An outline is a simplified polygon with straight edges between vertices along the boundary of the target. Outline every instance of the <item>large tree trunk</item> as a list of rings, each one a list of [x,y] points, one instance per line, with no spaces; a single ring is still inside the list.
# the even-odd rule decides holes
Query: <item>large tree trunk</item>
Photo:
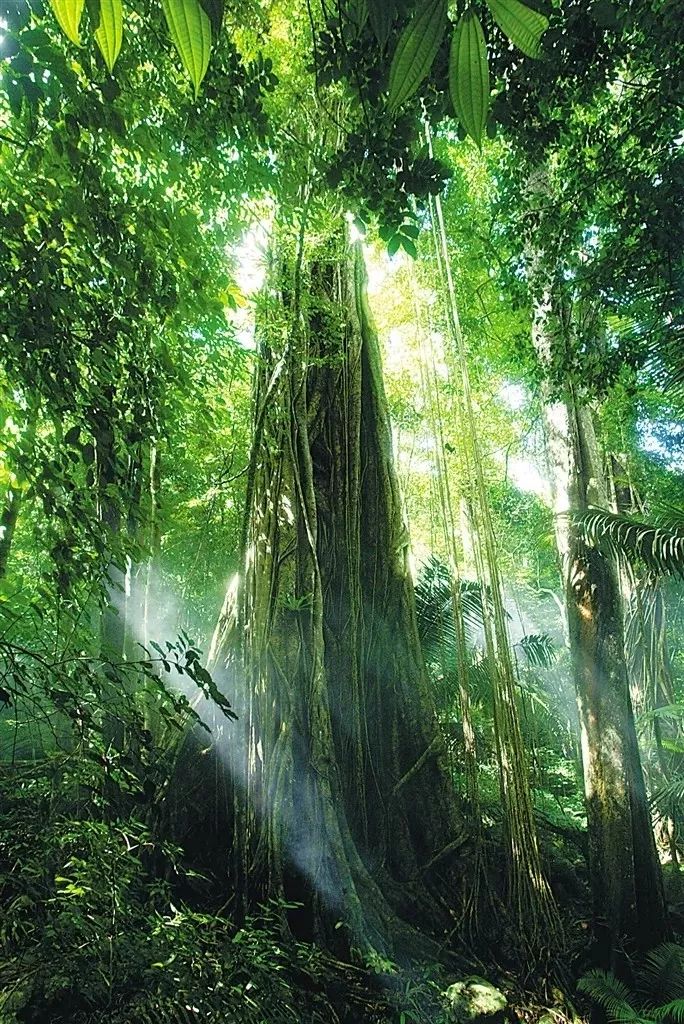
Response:
[[[408,541],[392,457],[390,428],[376,334],[367,305],[362,251],[335,237],[302,266],[295,260],[280,263],[261,320],[261,343],[255,407],[255,439],[248,499],[245,574],[239,585],[234,618],[227,603],[213,643],[214,663],[229,662],[232,698],[245,730],[244,743],[231,739],[231,768],[236,789],[235,837],[238,844],[236,884],[251,895],[284,893],[309,902],[314,933],[329,943],[336,920],[344,923],[346,943],[398,951],[403,941],[412,942],[395,913],[413,920],[434,915],[437,890],[453,905],[453,856],[461,841],[452,788],[445,769],[445,754],[422,660],[407,558]],[[241,653],[236,657],[235,638],[243,640]]]
[[[660,942],[667,932],[662,884],[637,741],[625,656],[620,585],[616,565],[583,541],[574,518],[592,506],[606,506],[605,479],[589,407],[578,397],[576,388],[569,382],[564,400],[548,402],[545,411],[546,443],[555,502],[557,540],[563,566],[570,649],[579,707],[588,826],[594,934],[599,962],[623,973],[626,967],[623,951],[644,950]],[[559,315],[552,287],[540,287],[535,311],[534,340],[540,358],[547,368],[568,341],[567,330],[573,315]]]

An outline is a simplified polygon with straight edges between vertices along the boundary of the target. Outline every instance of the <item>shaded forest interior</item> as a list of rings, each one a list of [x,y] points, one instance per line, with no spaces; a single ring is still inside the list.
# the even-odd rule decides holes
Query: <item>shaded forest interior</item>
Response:
[[[684,365],[682,239],[684,13],[678,0],[407,0],[246,0],[225,8],[222,0],[0,0],[0,1024],[576,1024],[684,1022]]]

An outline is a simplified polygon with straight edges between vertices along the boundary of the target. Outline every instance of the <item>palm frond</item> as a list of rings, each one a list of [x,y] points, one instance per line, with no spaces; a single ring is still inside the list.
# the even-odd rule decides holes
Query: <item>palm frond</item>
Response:
[[[520,648],[530,666],[540,668],[549,668],[556,662],[557,652],[553,639],[547,634],[527,634],[520,639],[515,646]]]
[[[657,508],[656,513],[657,524],[661,526],[684,531],[684,511],[681,507],[660,501]]]
[[[609,1021],[618,1024],[639,1024],[643,1019],[632,1004],[633,995],[628,987],[610,972],[598,968],[590,971],[581,978],[578,983],[578,989],[587,995],[605,1010]]]
[[[663,749],[671,753],[678,754],[684,754],[684,742],[676,738],[668,737],[660,737],[660,743]]]
[[[684,395],[684,317],[682,313],[682,302],[681,289],[676,286],[659,284],[646,286],[630,297],[629,312],[607,317],[609,331],[619,342],[621,349],[635,354],[655,385],[665,392],[677,397]]]
[[[684,717],[684,705],[674,704],[654,708],[646,712],[639,716],[639,724],[651,722],[655,719],[663,719],[671,721],[676,721]]]
[[[486,656],[473,662],[468,668],[468,676],[472,693],[476,698],[489,700],[491,696],[492,686],[492,673],[494,670]]]
[[[536,706],[548,714],[550,714],[550,706],[547,693],[537,682],[529,679],[520,679],[518,683],[520,691],[528,700],[531,706]]]
[[[448,567],[435,556],[431,556],[422,567],[414,588],[418,626],[424,653],[427,660],[438,661],[455,656],[456,638],[452,607],[452,584]],[[471,644],[474,633],[483,627],[483,589],[477,581],[459,580],[459,595],[467,641]]]
[[[645,693],[647,689],[649,675],[652,676],[655,670],[652,645],[648,641],[650,634],[655,631],[657,615],[662,603],[658,580],[640,580],[638,587],[632,589],[625,613],[625,650],[631,679],[639,681]]]
[[[655,332],[651,343],[645,365],[655,382],[664,392],[679,396],[684,395],[684,317],[680,314],[673,319],[669,326],[669,330],[664,334]]]
[[[684,777],[676,776],[656,789],[652,794],[650,803],[659,808],[671,808],[672,804],[677,804],[684,801]]]
[[[671,942],[661,944],[644,956],[636,973],[638,984],[638,993],[633,992],[611,972],[595,969],[583,976],[578,983],[578,988],[604,1009],[610,1024],[653,1024],[658,1021],[667,1024],[684,1024],[684,946]]]
[[[664,1005],[653,1008],[650,1012],[655,1021],[672,1022],[675,1024],[684,1024],[684,999],[676,999]]]
[[[677,575],[684,579],[684,528],[660,526],[641,522],[627,515],[614,513],[601,509],[594,509],[575,518],[575,523],[584,542],[613,557],[624,556],[630,561],[643,564],[654,573]]]
[[[641,987],[651,1003],[659,1005],[663,999],[674,1000],[684,999],[684,947],[674,942],[667,942],[661,944],[647,954],[639,972]]]

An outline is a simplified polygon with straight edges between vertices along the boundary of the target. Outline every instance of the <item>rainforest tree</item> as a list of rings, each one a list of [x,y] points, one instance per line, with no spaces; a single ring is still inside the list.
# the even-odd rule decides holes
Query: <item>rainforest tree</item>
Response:
[[[663,581],[647,624],[652,573],[681,568],[680,527],[648,527],[657,498],[682,502],[676,457],[680,264],[673,244],[681,152],[673,101],[681,30],[673,4],[542,4],[491,0],[474,5],[355,3],[224,5],[206,0],[166,0],[161,4],[21,2],[0,8],[0,295],[3,353],[0,369],[0,737],[3,865],[0,869],[0,1014],[19,1020],[415,1020],[452,1019],[485,970],[507,987],[570,988],[589,959],[630,978],[630,954],[658,943],[667,927],[659,858],[669,875],[678,863],[682,601],[674,578]],[[639,662],[623,612],[638,607],[650,657]],[[679,954],[664,946],[642,962],[679,964]],[[469,977],[448,988],[458,955]],[[595,943],[588,953],[582,924],[591,918]]]
[[[271,266],[270,296],[261,312],[260,360],[256,386],[254,441],[248,489],[245,577],[238,585],[234,622],[221,622],[216,658],[227,656],[226,645],[245,635],[245,646],[228,677],[246,722],[246,734],[231,763],[237,805],[238,885],[254,886],[256,874],[265,893],[291,891],[293,873],[314,903],[314,931],[322,936],[341,920],[355,945],[386,949],[410,947],[395,918],[396,912],[417,920],[448,920],[439,890],[454,889],[454,857],[463,839],[444,763],[444,753],[420,653],[407,552],[409,543],[395,473],[377,337],[368,306],[361,246],[348,246],[341,227],[313,249],[302,240],[299,249],[278,237]]]

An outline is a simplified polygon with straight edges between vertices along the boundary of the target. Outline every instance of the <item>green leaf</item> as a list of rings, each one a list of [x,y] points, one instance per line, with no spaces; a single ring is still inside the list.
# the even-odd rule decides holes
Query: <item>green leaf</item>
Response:
[[[399,249],[401,245],[401,236],[398,234],[394,234],[390,239],[387,246],[387,251],[389,256],[392,257],[396,254]]]
[[[407,254],[414,259],[417,259],[417,248],[413,240],[405,235],[400,236],[401,245]]]
[[[623,556],[637,565],[642,561],[653,573],[677,575],[684,580],[684,528],[660,526],[655,523],[644,523],[625,514],[618,514],[599,509],[593,509],[576,517],[574,521],[582,540],[589,545],[612,557]]]
[[[487,118],[490,90],[486,45],[483,30],[475,10],[471,8],[460,18],[452,38],[449,67],[449,89],[453,105],[459,120],[468,133],[480,147],[483,132]]]
[[[487,0],[487,4],[494,18],[503,32],[523,53],[533,58],[539,57],[541,52],[541,37],[548,27],[549,22],[545,15],[528,7],[519,0]]]
[[[557,652],[554,642],[548,634],[531,633],[522,636],[517,645],[524,654],[528,662],[532,666],[540,668],[549,668],[555,663]]]
[[[211,48],[211,23],[199,0],[162,0],[162,5],[172,40],[178,52],[184,67],[193,83],[195,98],[197,98],[200,86],[207,70]]]
[[[368,0],[368,10],[371,27],[381,48],[385,48],[390,32],[396,16],[396,5],[395,0]]]
[[[353,30],[354,33],[357,37],[363,29],[368,18],[369,11],[366,0],[349,0],[344,9],[344,20]]]
[[[429,73],[442,40],[447,22],[447,7],[446,0],[432,0],[405,28],[399,40],[390,68],[388,105],[391,111],[395,111],[403,103],[412,96]]]
[[[94,30],[95,39],[109,72],[112,72],[122,45],[123,29],[123,15],[122,0],[88,0],[88,7]]]
[[[213,36],[216,37],[220,33],[222,26],[224,14],[224,0],[200,0],[201,6],[209,18],[211,25]]]
[[[79,27],[85,0],[50,0],[51,7],[60,26],[69,39],[76,45],[80,45]]]

